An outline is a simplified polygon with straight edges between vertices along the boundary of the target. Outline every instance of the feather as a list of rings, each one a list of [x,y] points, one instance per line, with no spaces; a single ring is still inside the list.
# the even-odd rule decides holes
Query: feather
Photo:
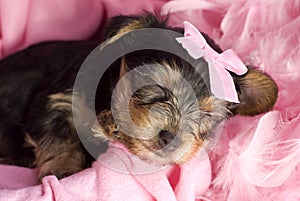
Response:
[[[270,112],[262,117],[255,133],[246,151],[239,155],[239,160],[241,169],[244,176],[248,181],[254,185],[262,187],[273,187],[282,185],[295,168],[300,161],[300,138],[294,138],[283,140],[281,135],[283,135],[288,131],[298,133],[300,132],[299,117],[289,122],[283,123],[279,112]]]
[[[300,200],[300,173],[299,169],[300,137],[300,116],[300,101],[299,97],[300,91],[298,84],[300,80],[300,0],[271,0],[267,1],[255,0],[203,0],[203,2],[210,2],[213,7],[201,7],[200,3],[193,9],[181,10],[170,15],[171,25],[180,26],[185,19],[190,21],[199,29],[209,34],[224,50],[231,48],[248,64],[256,67],[269,74],[277,82],[279,89],[279,96],[273,112],[260,116],[248,118],[236,116],[228,121],[217,145],[210,151],[210,158],[212,165],[213,184],[203,197],[209,200],[289,200]]]

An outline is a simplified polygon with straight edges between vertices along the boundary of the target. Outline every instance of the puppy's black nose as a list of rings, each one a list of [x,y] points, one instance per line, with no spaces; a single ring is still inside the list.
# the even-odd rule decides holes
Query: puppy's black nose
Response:
[[[165,130],[161,130],[159,133],[159,138],[158,143],[160,146],[160,147],[165,149],[169,151],[173,151],[177,148],[178,148],[181,143],[181,139],[178,137],[173,133]]]

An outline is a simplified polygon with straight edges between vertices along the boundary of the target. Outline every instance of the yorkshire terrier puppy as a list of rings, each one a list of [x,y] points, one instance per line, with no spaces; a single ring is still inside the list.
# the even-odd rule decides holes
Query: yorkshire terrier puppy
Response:
[[[241,76],[231,73],[236,89],[240,103],[234,103],[219,99],[211,94],[207,84],[209,80],[208,63],[201,58],[196,60],[192,58],[186,53],[187,60],[171,53],[160,50],[144,49],[125,54],[115,61],[109,68],[101,79],[98,86],[94,105],[97,115],[97,122],[91,126],[90,136],[96,140],[117,141],[125,145],[129,151],[150,163],[159,165],[172,164],[180,164],[190,159],[200,149],[204,142],[221,122],[234,115],[257,115],[271,110],[276,102],[278,89],[276,84],[267,74],[248,66],[248,72]],[[72,103],[73,87],[76,76],[83,62],[92,50],[98,46],[98,42],[80,41],[76,42],[51,42],[35,45],[8,57],[0,61],[0,155],[2,162],[39,168],[39,181],[46,175],[55,174],[59,179],[82,170],[90,163],[90,159],[79,139],[74,124],[72,110]],[[158,18],[151,14],[147,14],[140,16],[119,16],[112,19],[108,25],[104,35],[105,43],[111,45],[124,36],[136,30],[154,28],[175,31],[182,34],[184,29],[171,28],[167,26],[167,20]],[[134,76],[129,79],[126,75],[132,72],[148,74],[139,70],[141,66],[148,66],[151,71],[151,75],[144,77]],[[90,106],[83,104],[90,98],[83,92],[77,97],[81,99],[81,105],[88,110]],[[222,51],[208,36],[204,35],[209,45],[220,54]],[[150,83],[137,89],[132,86],[144,82],[146,77]],[[176,42],[175,38],[168,38],[173,42],[174,48],[185,50]],[[143,43],[135,39],[133,34],[133,42]],[[123,80],[120,86],[118,80]],[[125,100],[126,95],[131,98]]]

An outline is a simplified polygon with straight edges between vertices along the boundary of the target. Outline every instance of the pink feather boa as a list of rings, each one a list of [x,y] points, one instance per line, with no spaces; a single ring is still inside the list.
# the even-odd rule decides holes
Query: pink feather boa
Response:
[[[300,100],[298,96],[300,88],[296,85],[300,80],[300,2],[296,0],[282,0],[262,1],[258,0],[246,1],[203,1],[191,0],[189,9],[184,8],[179,11],[173,8],[180,2],[172,1],[163,6],[163,11],[174,10],[170,23],[178,25],[184,20],[189,20],[201,30],[208,33],[224,49],[233,48],[245,63],[253,65],[272,76],[279,86],[279,98],[273,112],[253,117],[235,117],[229,120],[217,145],[209,155],[212,163],[213,181],[205,196],[209,200],[230,200],[234,201],[241,200],[299,200],[300,176],[299,166],[300,158]],[[202,9],[193,5],[202,4]]]
[[[162,14],[171,10],[170,25],[175,26],[182,26],[182,21],[187,20],[195,25],[202,31],[207,33],[224,49],[233,48],[245,63],[256,66],[273,77],[279,86],[279,98],[273,112],[253,117],[246,117],[236,116],[228,121],[217,145],[210,153],[210,159],[212,166],[212,183],[203,196],[202,200],[229,200],[233,201],[248,200],[300,200],[300,172],[299,167],[300,157],[300,99],[297,94],[300,94],[300,89],[297,85],[300,79],[300,2],[296,0],[271,0],[267,1],[255,0],[189,0],[184,3],[180,1],[148,1],[138,4],[129,13],[139,13],[143,8],[150,11],[157,10],[162,5]],[[57,25],[57,34],[52,33],[46,34],[50,29],[46,27],[42,32],[37,32],[38,21],[49,22],[49,18],[38,19],[32,18],[32,22],[27,24],[21,19],[4,18],[8,12],[3,6],[5,1],[0,0],[1,7],[0,22],[1,30],[0,45],[2,56],[9,54],[34,42],[53,38],[66,39],[78,39],[85,38],[94,33],[101,21],[117,13],[128,13],[124,4],[133,5],[127,1],[99,1],[97,6],[92,6],[94,1],[84,2],[86,8],[90,4],[90,10],[78,9],[75,13],[69,12],[63,17],[57,18],[62,23]],[[65,25],[64,20],[68,21],[68,26],[78,26],[78,19],[90,21],[82,16],[92,16],[89,28],[83,27],[71,33],[59,32]],[[31,34],[23,36],[24,30]],[[36,5],[32,7],[38,7],[37,1],[32,0]],[[27,12],[27,20],[32,17]],[[15,5],[9,9],[18,9]],[[111,13],[105,17],[103,13]],[[83,13],[88,10],[89,15]],[[14,26],[18,28],[11,31]],[[19,23],[18,27],[15,23]]]

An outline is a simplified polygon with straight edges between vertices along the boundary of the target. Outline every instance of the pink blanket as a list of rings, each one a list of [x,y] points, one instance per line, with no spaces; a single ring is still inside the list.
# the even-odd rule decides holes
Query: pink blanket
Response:
[[[200,0],[176,1],[139,1],[135,4],[128,0],[64,1],[57,8],[58,1],[26,0],[19,4],[12,1],[0,0],[0,24],[1,28],[0,45],[0,50],[2,57],[35,42],[51,39],[78,39],[90,37],[102,24],[108,17],[118,13],[138,13],[143,9],[151,11],[171,12],[170,25],[181,26],[184,20],[188,20],[201,30],[209,34],[224,49],[233,48],[245,63],[254,65],[271,75],[279,85],[279,98],[273,112],[253,117],[246,117],[236,116],[227,122],[218,144],[209,154],[211,169],[205,164],[199,164],[196,171],[201,169],[201,175],[212,175],[212,181],[209,187],[205,190],[209,177],[199,184],[199,188],[193,189],[188,182],[179,185],[187,198],[202,200],[229,200],[233,201],[262,200],[300,200],[300,172],[299,168],[300,156],[300,89],[298,85],[300,77],[300,2],[296,0],[272,0],[268,1],[254,0]],[[178,176],[161,173],[157,180],[135,180],[122,177],[116,173],[118,179],[124,183],[111,187],[109,183],[115,184],[115,177],[107,177],[105,181],[100,180],[101,172],[107,170],[96,162],[91,168],[60,181],[51,176],[45,178],[42,185],[30,187],[34,185],[35,171],[16,167],[0,166],[0,188],[5,190],[0,191],[0,199],[5,200],[48,200],[54,198],[58,200],[106,200],[111,196],[115,199],[142,200],[169,200],[180,199],[172,180]],[[189,175],[185,177],[182,169],[182,178],[189,179]],[[115,189],[111,192],[100,189]],[[150,190],[144,186],[152,186]],[[139,187],[136,181],[141,181]],[[156,183],[161,188],[155,188]],[[106,194],[103,198],[98,196]]]
[[[6,173],[5,177],[1,179],[0,186],[2,190],[0,194],[0,200],[45,200],[49,201],[54,200],[79,200],[86,201],[90,200],[121,201],[126,200],[130,201],[135,200],[144,201],[153,200],[164,201],[168,200],[173,201],[192,201],[203,194],[207,189],[211,181],[210,164],[208,157],[201,159],[197,157],[186,163],[181,166],[176,166],[158,167],[150,165],[142,161],[128,152],[124,146],[118,143],[111,143],[107,152],[99,157],[92,167],[77,174],[58,181],[56,177],[50,176],[44,178],[41,185],[25,188],[35,184],[36,171],[17,167],[4,166],[0,167],[1,170]]]

